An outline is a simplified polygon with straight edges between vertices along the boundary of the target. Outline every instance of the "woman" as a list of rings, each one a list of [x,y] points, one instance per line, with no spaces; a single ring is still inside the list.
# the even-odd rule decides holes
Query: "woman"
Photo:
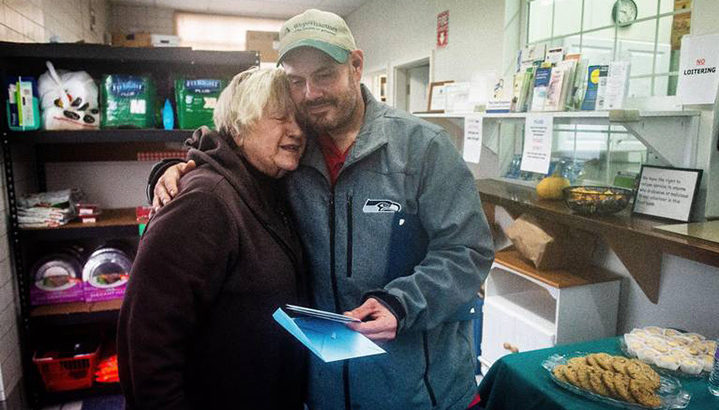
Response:
[[[295,108],[290,98],[287,80],[282,70],[253,68],[236,76],[220,96],[214,115],[217,133],[203,127],[193,134],[200,147],[187,154],[198,166],[184,178],[178,196],[155,215],[141,241],[119,318],[118,349],[121,382],[129,409],[159,409],[302,408],[305,367],[304,348],[271,319],[273,310],[287,303],[304,303],[301,246],[288,217],[278,179],[298,166],[306,140],[294,117]]]

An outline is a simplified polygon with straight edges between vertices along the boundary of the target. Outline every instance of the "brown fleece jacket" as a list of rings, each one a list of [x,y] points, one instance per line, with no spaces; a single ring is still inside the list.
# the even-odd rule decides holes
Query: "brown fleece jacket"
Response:
[[[152,219],[141,241],[119,318],[118,349],[121,382],[129,409],[226,409],[230,408],[275,409],[301,408],[305,381],[305,349],[272,319],[273,310],[287,303],[305,303],[305,285],[301,246],[288,217],[279,183],[253,169],[242,157],[231,139],[204,128],[196,131],[194,138],[199,141],[199,149],[190,150],[189,157],[198,163],[198,168],[183,178],[180,193]]]

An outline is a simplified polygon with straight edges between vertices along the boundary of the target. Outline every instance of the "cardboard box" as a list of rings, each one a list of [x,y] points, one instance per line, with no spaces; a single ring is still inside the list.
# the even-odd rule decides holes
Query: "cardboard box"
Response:
[[[152,42],[151,33],[142,32],[140,33],[112,33],[112,45],[120,47],[152,47]]]
[[[179,47],[179,37],[174,35],[151,34],[151,45],[154,47]]]
[[[260,62],[276,62],[278,59],[278,51],[275,47],[279,40],[279,32],[254,31],[246,31],[246,50],[251,51],[259,51],[260,55]]]

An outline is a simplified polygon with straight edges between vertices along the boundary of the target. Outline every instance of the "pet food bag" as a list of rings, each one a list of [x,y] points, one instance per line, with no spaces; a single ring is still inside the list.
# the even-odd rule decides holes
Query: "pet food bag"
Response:
[[[101,99],[103,112],[101,124],[103,128],[153,128],[155,111],[154,107],[155,95],[155,87],[150,77],[146,76],[116,75],[104,75],[101,82]]]
[[[82,256],[79,249],[67,248],[45,256],[36,262],[32,269],[32,282],[30,292],[30,302],[32,306],[51,304],[84,301],[82,278]]]
[[[48,71],[39,77],[38,84],[38,90],[40,97],[40,104],[42,111],[43,128],[47,130],[90,130],[99,128],[98,88],[91,76],[83,71],[72,72],[59,70],[57,72],[51,62],[46,62]]]
[[[179,128],[184,129],[194,129],[204,125],[214,129],[213,114],[219,95],[225,86],[225,81],[220,79],[193,79],[179,78],[175,80],[175,93],[177,109],[177,115]]]
[[[84,266],[82,273],[84,284],[84,297],[87,302],[101,301],[106,300],[123,298],[132,266],[131,252],[120,248],[119,246],[108,245],[100,248],[91,254]]]

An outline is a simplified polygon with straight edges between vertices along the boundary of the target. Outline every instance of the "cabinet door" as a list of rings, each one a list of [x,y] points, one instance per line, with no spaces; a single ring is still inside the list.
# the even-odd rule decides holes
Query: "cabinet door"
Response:
[[[516,318],[511,312],[494,302],[493,298],[486,298],[483,308],[482,353],[482,357],[490,363],[494,363],[498,359],[506,354],[511,352],[504,348],[504,343],[512,344],[516,343]]]
[[[533,320],[532,317],[518,317],[516,326],[518,330],[517,335],[517,346],[520,352],[552,347],[555,345],[555,336],[556,332],[553,328],[551,330],[539,325],[537,321]]]

